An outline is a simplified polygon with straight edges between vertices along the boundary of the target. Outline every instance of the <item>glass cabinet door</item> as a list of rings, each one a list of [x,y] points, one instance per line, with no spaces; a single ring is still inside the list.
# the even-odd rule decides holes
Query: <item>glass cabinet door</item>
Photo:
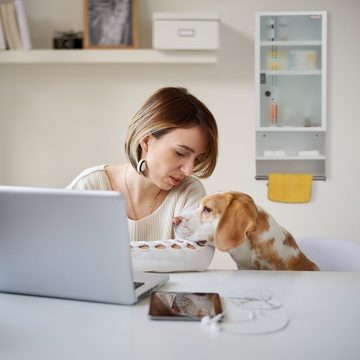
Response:
[[[259,56],[260,68],[259,80],[260,84],[260,126],[322,127],[322,121],[322,40],[322,15],[268,15],[260,16],[260,52]]]

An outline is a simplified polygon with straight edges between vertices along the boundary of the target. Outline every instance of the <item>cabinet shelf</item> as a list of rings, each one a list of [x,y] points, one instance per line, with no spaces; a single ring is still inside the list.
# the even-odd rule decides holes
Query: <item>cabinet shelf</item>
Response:
[[[267,127],[260,127],[256,128],[257,133],[258,132],[324,132],[327,130],[323,127],[314,127],[316,126],[308,127],[302,127],[282,126],[269,126]]]
[[[293,156],[287,155],[289,156],[284,155],[286,156],[258,156],[257,155],[256,160],[267,161],[267,160],[272,161],[276,160],[277,161],[289,161],[289,160],[293,161],[300,160],[298,161],[305,160],[314,160],[318,161],[321,160],[325,160],[325,156],[321,155],[315,156]]]
[[[297,46],[321,46],[323,42],[319,41],[261,41],[260,44],[260,46],[283,46],[287,47],[292,46],[290,47]]]
[[[321,75],[323,71],[319,70],[261,70],[261,73],[268,75],[312,75]]]
[[[156,64],[160,63],[181,64],[213,64],[217,62],[217,54],[213,51],[161,51],[150,49],[105,49],[107,50],[97,49],[55,50],[49,49],[36,49],[34,50],[8,50],[0,52],[0,64],[112,64],[122,63],[125,64]]]

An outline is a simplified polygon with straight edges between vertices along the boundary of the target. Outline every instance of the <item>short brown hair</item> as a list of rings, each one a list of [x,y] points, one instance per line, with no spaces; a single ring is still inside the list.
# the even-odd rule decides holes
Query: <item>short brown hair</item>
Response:
[[[134,169],[141,157],[141,148],[140,143],[143,138],[150,134],[157,138],[159,138],[169,132],[178,128],[190,128],[196,126],[200,126],[208,142],[208,149],[203,158],[196,163],[194,169],[194,174],[200,178],[208,178],[213,172],[216,165],[218,154],[218,131],[215,119],[209,109],[199,100],[188,92],[185,88],[177,87],[166,87],[160,89],[147,99],[140,109],[133,118],[129,126],[127,138],[125,144],[125,152]]]

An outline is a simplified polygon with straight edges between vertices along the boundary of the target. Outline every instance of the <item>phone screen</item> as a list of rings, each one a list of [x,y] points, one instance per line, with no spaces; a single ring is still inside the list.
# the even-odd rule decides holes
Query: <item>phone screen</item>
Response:
[[[174,292],[156,291],[151,293],[150,300],[149,317],[152,319],[185,320],[201,320],[201,318],[207,315],[212,317],[222,312],[222,308],[220,298],[218,293],[204,293],[182,292]]]

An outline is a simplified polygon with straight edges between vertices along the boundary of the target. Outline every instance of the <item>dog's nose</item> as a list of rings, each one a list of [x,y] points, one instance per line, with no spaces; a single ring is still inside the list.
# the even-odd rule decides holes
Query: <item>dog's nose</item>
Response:
[[[176,216],[178,217],[174,217],[173,220],[173,225],[176,226],[177,226],[181,223],[183,218],[180,216]]]

